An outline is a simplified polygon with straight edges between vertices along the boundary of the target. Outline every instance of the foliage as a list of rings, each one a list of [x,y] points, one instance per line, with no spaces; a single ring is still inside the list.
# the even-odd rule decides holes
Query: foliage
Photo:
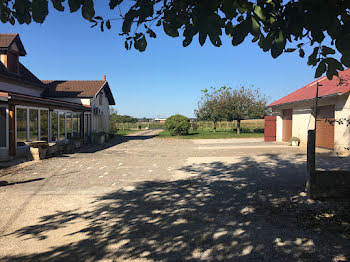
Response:
[[[173,136],[183,135],[187,135],[190,128],[190,120],[186,117],[182,115],[174,115],[166,119],[165,126],[167,127],[166,128],[170,133]]]
[[[191,121],[191,127],[193,131],[194,129],[194,131],[198,130],[199,126],[199,125],[197,121]]]
[[[175,138],[188,139],[212,139],[233,138],[246,138],[263,137],[264,133],[248,132],[242,133],[238,135],[229,130],[223,131],[225,130],[219,130],[216,132],[211,131],[213,130],[194,130],[190,129],[188,135],[178,136]],[[173,137],[168,130],[163,131],[157,135],[157,137],[162,138],[169,138]]]
[[[178,37],[182,34],[184,47],[190,45],[194,37],[198,35],[200,45],[204,45],[207,39],[215,46],[219,47],[222,43],[223,31],[232,41],[232,46],[240,45],[251,34],[253,42],[257,43],[264,52],[270,51],[273,58],[277,58],[281,53],[298,51],[300,58],[306,55],[303,47],[308,44],[313,47],[313,51],[308,57],[308,65],[317,66],[315,77],[321,76],[325,71],[329,80],[345,67],[350,67],[350,27],[349,0],[284,0],[203,0],[199,1],[181,0],[134,0],[131,5],[128,1],[118,0],[109,0],[109,8],[116,11],[118,18],[104,18],[100,16],[95,16],[94,0],[51,0],[54,8],[59,11],[65,11],[64,3],[68,2],[70,12],[81,10],[82,17],[91,22],[93,27],[98,26],[103,31],[111,28],[113,20],[122,19],[121,35],[125,36],[125,48],[129,50],[133,47],[142,52],[147,48],[147,38],[157,38],[153,26],[161,27],[165,34],[171,37]],[[20,24],[34,22],[43,23],[49,12],[48,0],[0,0],[0,20],[4,23],[10,22],[13,26],[17,20]],[[326,46],[324,39],[331,39],[331,43]],[[332,57],[335,53],[340,59]],[[122,13],[121,9],[126,9],[126,13]]]
[[[198,108],[194,112],[196,116],[199,120],[212,121],[214,125],[213,128],[215,133],[217,122],[220,121],[225,120],[225,113],[226,111],[223,104],[223,98],[227,90],[226,86],[218,89],[213,87],[212,88],[203,90],[202,91],[203,94],[200,101],[198,103]]]
[[[239,89],[233,89],[225,86],[218,89],[212,88],[209,90],[203,90],[203,95],[198,104],[198,109],[194,111],[198,119],[203,120],[208,120],[213,122],[213,128],[215,133],[218,121],[226,120],[229,121],[237,120],[237,133],[240,134],[240,126],[241,120],[252,118],[261,118],[267,113],[266,108],[266,97],[260,93],[258,89],[247,88],[243,86]]]
[[[237,120],[237,132],[239,135],[240,131],[241,120],[252,118],[263,118],[267,113],[266,107],[267,99],[264,95],[260,93],[259,89],[255,89],[249,88],[242,86],[241,88],[237,89],[226,88],[222,97],[222,101],[225,119],[229,121]]]

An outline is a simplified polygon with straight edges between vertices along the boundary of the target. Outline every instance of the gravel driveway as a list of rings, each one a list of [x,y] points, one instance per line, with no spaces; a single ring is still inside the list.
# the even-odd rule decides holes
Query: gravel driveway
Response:
[[[260,139],[188,140],[152,138],[152,130],[123,138],[117,138],[105,146],[87,148],[78,153],[32,163],[23,164],[20,168],[0,170],[0,261],[350,261],[350,229],[348,213],[343,203],[308,201],[303,190],[306,176],[305,153],[303,149],[289,147],[276,143],[265,143]],[[331,159],[327,156],[327,161],[318,161],[325,167],[334,165],[334,161],[341,161],[344,167],[350,164],[349,159]]]

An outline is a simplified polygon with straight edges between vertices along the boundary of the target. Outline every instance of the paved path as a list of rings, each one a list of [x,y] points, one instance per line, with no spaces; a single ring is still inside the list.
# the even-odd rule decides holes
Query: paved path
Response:
[[[305,152],[301,149],[289,147],[276,143],[265,143],[260,139],[193,140],[159,139],[152,138],[152,130],[112,141],[106,146],[86,149],[79,153],[46,160],[35,164],[27,164],[19,169],[0,170],[0,261],[344,261],[349,260],[350,246],[349,242],[350,226],[344,222],[344,215],[334,203],[308,202],[303,191],[305,179]],[[345,166],[350,162],[343,159],[320,161],[326,168],[337,161]]]

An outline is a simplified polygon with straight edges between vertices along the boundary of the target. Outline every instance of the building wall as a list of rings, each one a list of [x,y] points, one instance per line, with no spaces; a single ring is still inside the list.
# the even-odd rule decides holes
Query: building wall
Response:
[[[39,88],[30,87],[28,86],[9,83],[4,81],[0,80],[0,91],[17,93],[27,95],[33,96],[40,97],[42,92],[43,92],[43,89]]]
[[[102,91],[103,92],[102,97],[102,105],[99,104],[100,100],[99,96],[101,96],[101,93],[96,96],[96,98],[92,99],[91,104],[91,108],[97,107],[102,111],[102,115],[98,115],[92,114],[92,132],[98,133],[99,132],[104,132],[109,133],[109,102],[104,92]]]
[[[334,132],[335,135],[334,146],[335,151],[345,155],[350,155],[350,150],[347,149],[348,148],[350,149],[350,125],[348,126],[347,127],[347,122],[343,122],[343,124],[341,124],[335,123]],[[346,119],[350,120],[350,95],[345,95],[337,99],[335,106],[335,120]]]
[[[282,141],[282,136],[283,124],[281,115],[283,109],[293,109],[292,122],[292,135],[299,138],[301,142],[301,146],[307,146],[307,136],[308,130],[313,130],[315,126],[315,119],[314,115],[315,101],[309,101],[307,102],[301,102],[272,108],[272,114],[277,116],[276,131],[276,141]],[[320,98],[318,102],[318,106],[335,105],[335,119],[338,120],[342,118],[350,119],[350,95],[345,95],[338,97]],[[346,123],[341,124],[335,123],[334,130],[335,131],[334,148],[335,152],[342,154],[350,155],[350,150],[345,149],[350,147],[350,126],[347,126]]]

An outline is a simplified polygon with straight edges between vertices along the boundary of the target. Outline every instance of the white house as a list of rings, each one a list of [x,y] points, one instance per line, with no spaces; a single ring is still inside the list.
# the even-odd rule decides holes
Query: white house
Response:
[[[272,103],[268,107],[272,108],[272,113],[276,118],[276,141],[289,141],[292,136],[300,139],[302,145],[307,145],[307,136],[308,130],[313,130],[315,127],[315,102],[317,83],[319,83],[317,116],[316,119],[316,146],[332,149],[339,154],[350,154],[350,117],[350,68],[338,73],[340,77],[334,77],[331,81],[326,77],[322,77],[288,95]]]
[[[0,161],[7,160],[22,155],[23,152],[28,151],[28,142],[35,141],[42,141],[64,143],[73,138],[79,138],[89,141],[92,132],[109,132],[109,104],[114,106],[115,102],[108,83],[105,77],[100,81],[41,81],[20,62],[20,57],[26,55],[26,51],[18,34],[0,34],[0,157]]]

